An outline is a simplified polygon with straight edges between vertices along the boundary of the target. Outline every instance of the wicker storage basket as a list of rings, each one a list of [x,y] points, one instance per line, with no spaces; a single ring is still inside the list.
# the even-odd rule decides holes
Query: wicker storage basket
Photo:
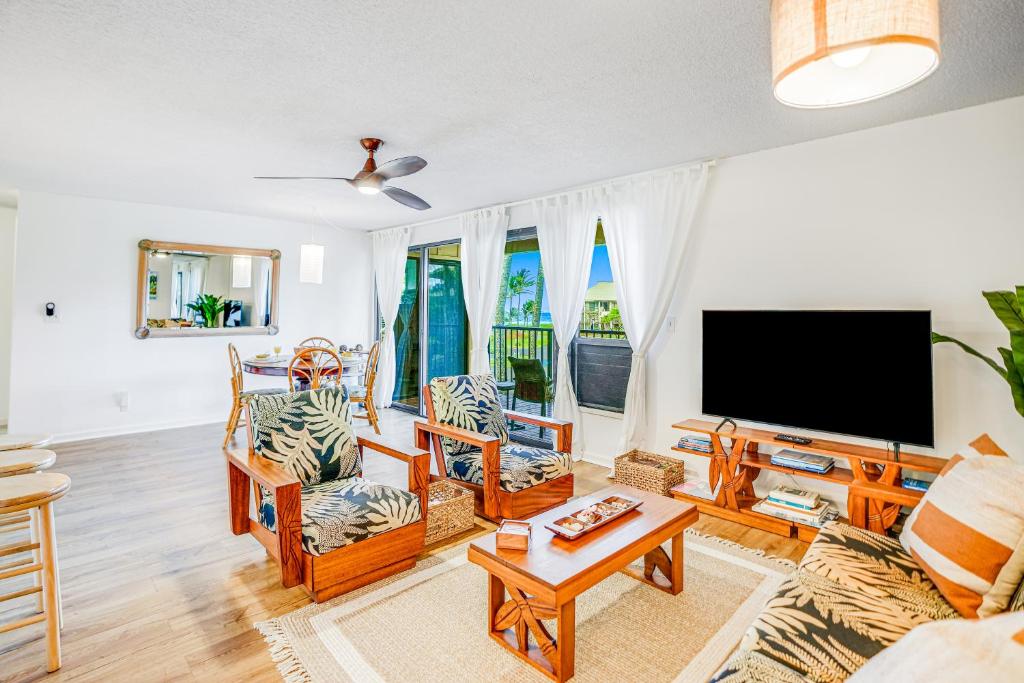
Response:
[[[474,496],[472,491],[446,480],[440,480],[429,484],[427,526],[425,542],[430,544],[470,529],[474,526]]]
[[[634,450],[615,458],[614,465],[615,483],[631,486],[650,492],[668,496],[671,488],[684,481],[685,465],[680,460],[648,452]]]

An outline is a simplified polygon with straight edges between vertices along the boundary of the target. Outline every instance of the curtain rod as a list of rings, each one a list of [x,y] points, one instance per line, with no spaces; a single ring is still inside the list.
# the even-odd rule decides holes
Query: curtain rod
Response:
[[[689,162],[607,179],[564,189],[545,195],[504,203],[500,203],[482,207],[477,207],[445,216],[413,223],[394,226],[367,231],[369,235],[375,232],[405,228],[410,229],[450,220],[464,213],[485,208],[510,208],[524,205],[560,196],[569,193],[594,188],[612,182],[627,180],[663,172],[670,171],[703,164],[713,167],[717,165],[718,159],[711,158],[703,160]]]

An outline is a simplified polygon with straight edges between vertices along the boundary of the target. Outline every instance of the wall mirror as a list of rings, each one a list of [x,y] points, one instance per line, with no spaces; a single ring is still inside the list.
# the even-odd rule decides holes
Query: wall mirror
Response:
[[[141,240],[139,244],[137,318],[135,333],[136,338],[254,334],[277,334],[278,328],[280,251]]]

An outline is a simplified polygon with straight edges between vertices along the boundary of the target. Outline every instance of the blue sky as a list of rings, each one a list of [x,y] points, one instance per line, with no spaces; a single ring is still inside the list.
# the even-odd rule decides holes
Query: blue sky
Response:
[[[595,246],[588,287],[600,282],[606,282],[612,280],[606,245]],[[512,255],[510,266],[510,273],[514,273],[522,269],[529,271],[535,278],[540,258],[539,252],[521,252]],[[542,307],[542,313],[550,312],[546,295]]]

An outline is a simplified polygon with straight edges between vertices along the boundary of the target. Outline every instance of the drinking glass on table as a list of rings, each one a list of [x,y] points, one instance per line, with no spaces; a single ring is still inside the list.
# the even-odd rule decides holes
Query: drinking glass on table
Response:
[[[281,353],[282,349],[283,348],[279,345],[273,347],[273,349],[275,356],[279,356]]]

